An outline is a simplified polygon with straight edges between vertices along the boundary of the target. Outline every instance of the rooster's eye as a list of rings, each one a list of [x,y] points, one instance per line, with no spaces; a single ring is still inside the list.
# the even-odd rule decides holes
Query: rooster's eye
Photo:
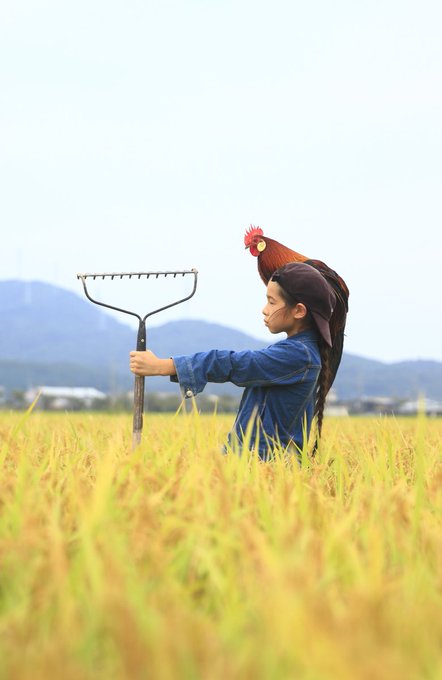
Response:
[[[265,241],[262,241],[262,240],[258,242],[257,246],[257,250],[260,252],[264,251],[265,247],[266,249],[266,245]]]

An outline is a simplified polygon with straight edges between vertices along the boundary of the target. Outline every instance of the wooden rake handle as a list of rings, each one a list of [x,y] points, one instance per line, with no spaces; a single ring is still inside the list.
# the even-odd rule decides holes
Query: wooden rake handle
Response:
[[[145,376],[135,376],[134,391],[133,431],[132,444],[133,450],[140,444],[143,426],[144,397],[145,391]],[[144,320],[140,319],[137,340],[137,351],[146,351],[146,325]]]

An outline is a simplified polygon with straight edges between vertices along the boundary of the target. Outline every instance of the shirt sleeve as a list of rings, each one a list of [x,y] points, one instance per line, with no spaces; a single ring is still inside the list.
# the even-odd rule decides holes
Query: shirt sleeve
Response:
[[[254,351],[248,350],[238,352],[226,350],[212,350],[191,355],[172,357],[178,374],[170,379],[179,383],[185,397],[191,397],[201,392],[208,382],[222,383],[229,382],[241,387],[280,385],[289,384],[301,381],[308,368],[315,364],[308,349],[303,343],[284,340],[261,350]]]

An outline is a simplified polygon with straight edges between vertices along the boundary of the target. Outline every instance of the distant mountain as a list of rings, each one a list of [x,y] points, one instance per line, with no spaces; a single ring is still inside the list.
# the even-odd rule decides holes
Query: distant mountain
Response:
[[[10,389],[22,389],[39,384],[82,386],[89,385],[105,391],[131,389],[134,377],[129,370],[129,352],[136,347],[136,330],[120,322],[76,293],[42,282],[0,281],[0,318],[4,332],[0,334],[0,384]],[[192,353],[206,348],[257,349],[266,344],[235,329],[201,321],[183,320],[148,329],[148,348],[162,356]],[[148,389],[159,391],[177,391],[177,386],[162,378],[148,378]],[[219,394],[240,392],[238,387],[227,385],[212,385],[210,392]]]
[[[128,368],[128,356],[136,341],[136,331],[103,311],[76,293],[43,282],[0,281],[0,318],[3,331],[0,335],[0,384],[10,389],[23,389],[33,385],[56,385],[93,386],[105,391],[129,389],[133,386],[133,377]],[[341,399],[380,395],[398,397],[416,397],[420,391],[431,399],[442,399],[442,363],[433,361],[413,361],[386,363],[345,354],[334,386]],[[161,356],[191,353],[207,349],[256,349],[266,346],[266,342],[226,326],[195,320],[181,320],[148,329],[148,347]],[[166,379],[148,378],[147,389],[153,391],[176,391],[177,387]],[[208,386],[205,390],[217,394],[239,392],[238,388],[229,384]]]
[[[77,294],[46,283],[38,282],[0,281],[0,316],[5,332],[0,335],[0,359],[44,363],[70,363],[82,365],[106,366],[115,361],[121,361],[122,354],[127,354],[134,345],[135,332]]]
[[[417,398],[419,394],[423,394],[430,399],[442,400],[442,362],[427,360],[418,360],[389,363],[366,359],[354,355],[344,354],[334,386],[340,399],[352,399],[364,396],[385,396],[397,398]]]

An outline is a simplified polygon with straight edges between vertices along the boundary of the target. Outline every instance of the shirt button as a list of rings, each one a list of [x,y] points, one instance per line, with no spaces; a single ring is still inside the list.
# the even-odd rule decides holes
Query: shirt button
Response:
[[[194,396],[193,391],[191,389],[187,389],[185,393],[185,397],[189,398]]]

